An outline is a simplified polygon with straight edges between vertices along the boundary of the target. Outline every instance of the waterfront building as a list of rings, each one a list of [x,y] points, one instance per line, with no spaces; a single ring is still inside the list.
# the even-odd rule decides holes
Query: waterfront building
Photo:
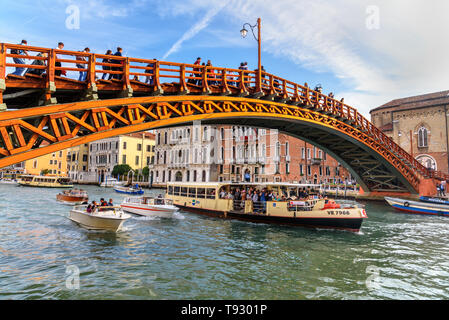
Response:
[[[150,166],[150,175],[154,184],[159,185],[163,185],[169,181],[185,181],[200,182],[217,181],[217,165],[215,160],[217,149],[216,126],[203,126],[196,123],[190,126],[171,128],[157,130],[156,136],[155,160],[154,165]]]
[[[128,164],[134,170],[142,170],[154,161],[154,155],[155,137],[153,133],[147,132],[140,132],[103,139],[89,143],[88,150],[89,154],[88,159],[88,173],[87,178],[88,182],[103,182],[106,178],[111,176],[114,166],[122,164]]]
[[[235,182],[243,181],[256,182],[330,183],[342,183],[346,180],[352,181],[350,174],[334,159],[330,157],[323,151],[299,139],[280,133],[275,129],[260,129],[248,127],[223,125],[205,125],[196,124],[189,126],[156,130],[156,160],[154,165],[150,166],[150,172],[154,184],[163,186],[168,181],[199,182],[228,181]]]
[[[45,172],[51,175],[68,176],[67,163],[67,149],[48,154],[32,159],[24,161],[24,173],[28,174],[39,175]],[[44,141],[41,146],[49,145]]]
[[[67,154],[67,167],[69,176],[73,182],[83,182],[85,178],[88,174],[88,166],[89,148],[89,144],[84,144],[68,149]]]
[[[432,169],[448,173],[449,163],[448,151],[449,139],[448,114],[449,108],[449,90],[445,91],[415,96],[393,100],[370,111],[372,123],[379,128],[405,150],[413,156],[425,166]]]
[[[235,126],[219,126],[221,146],[218,159],[219,167],[219,181],[275,182],[310,183],[340,183],[346,180],[352,181],[350,174],[334,159],[329,156],[323,151],[301,140],[285,134],[279,133],[278,129],[263,129]]]

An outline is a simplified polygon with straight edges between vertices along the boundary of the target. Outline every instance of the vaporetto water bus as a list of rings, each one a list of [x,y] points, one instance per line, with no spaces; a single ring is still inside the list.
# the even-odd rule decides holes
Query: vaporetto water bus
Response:
[[[332,201],[320,197],[310,185],[279,183],[226,183],[222,182],[200,183],[168,182],[167,187],[167,193],[165,197],[173,200],[173,204],[184,210],[215,217],[241,220],[255,222],[291,225],[318,228],[326,228],[341,229],[358,232],[363,221],[367,216],[365,210],[354,205],[342,206]],[[277,195],[277,200],[267,201],[260,201],[246,200],[248,193],[255,190],[263,191],[264,189]],[[234,193],[245,189],[245,200],[234,200]]]
[[[23,174],[18,182],[20,186],[26,186],[37,187],[52,188],[73,188],[73,185],[71,179],[67,177],[47,176],[24,175]]]

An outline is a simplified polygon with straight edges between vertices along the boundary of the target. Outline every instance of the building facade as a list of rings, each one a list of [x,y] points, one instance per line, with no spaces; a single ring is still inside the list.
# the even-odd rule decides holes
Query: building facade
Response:
[[[212,126],[196,124],[190,126],[162,129],[156,132],[156,160],[154,165],[150,167],[154,185],[163,185],[169,181],[199,182],[218,181],[224,181],[239,182],[243,181],[254,182],[330,183],[339,183],[352,179],[349,173],[335,160],[319,149],[299,139],[280,133],[276,130],[253,128],[249,127],[216,125]]]
[[[86,178],[88,174],[88,166],[89,148],[89,144],[83,144],[78,146],[68,149],[67,154],[67,164],[68,174],[72,181],[77,182],[83,182]]]
[[[30,160],[24,161],[24,173],[28,174],[37,175],[44,173],[51,175],[64,176],[68,176],[67,163],[67,155],[68,149],[63,150],[41,156]],[[49,143],[43,142],[42,145],[44,146]]]
[[[426,167],[448,173],[449,163],[448,151],[449,141],[448,113],[449,109],[449,90],[433,93],[393,100],[385,104],[370,111],[372,123],[379,128],[387,135],[393,139],[396,143],[413,156]]]
[[[135,133],[108,138],[89,143],[88,150],[88,171],[87,178],[89,182],[103,182],[106,178],[111,176],[114,166],[124,164],[128,164],[133,170],[142,170],[154,161],[154,153],[155,143],[154,134],[146,132]]]

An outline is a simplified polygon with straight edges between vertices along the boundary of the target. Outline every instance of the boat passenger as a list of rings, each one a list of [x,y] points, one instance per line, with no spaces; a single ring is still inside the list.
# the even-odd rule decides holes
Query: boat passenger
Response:
[[[109,201],[107,205],[110,206],[114,206],[112,197],[110,200],[109,198]]]
[[[219,196],[222,200],[223,199],[226,197],[226,193],[224,189],[222,188],[219,194]]]
[[[94,212],[96,208],[97,210],[98,205],[94,199],[92,202],[91,208],[93,213],[93,210]]]
[[[86,213],[91,213],[92,211],[92,206],[90,203],[87,207],[86,211],[88,212]]]

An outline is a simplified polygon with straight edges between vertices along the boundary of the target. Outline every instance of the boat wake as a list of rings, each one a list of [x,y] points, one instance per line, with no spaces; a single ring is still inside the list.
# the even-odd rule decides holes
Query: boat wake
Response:
[[[176,213],[173,213],[173,218],[181,220],[185,219],[185,216],[178,212],[174,212]]]
[[[159,220],[162,218],[158,217],[143,216],[135,217],[134,216],[130,219],[134,220],[143,221],[152,221]]]

